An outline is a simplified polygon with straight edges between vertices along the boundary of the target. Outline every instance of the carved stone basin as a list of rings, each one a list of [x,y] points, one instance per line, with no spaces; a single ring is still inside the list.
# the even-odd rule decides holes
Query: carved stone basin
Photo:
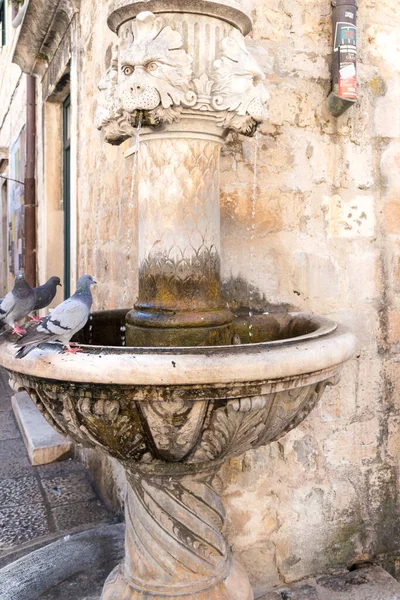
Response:
[[[83,354],[64,354],[57,344],[42,346],[22,360],[14,359],[15,347],[8,342],[0,348],[0,362],[9,372],[14,387],[26,390],[52,426],[68,438],[86,446],[99,447],[125,465],[129,485],[126,509],[126,560],[109,576],[103,591],[103,600],[155,600],[172,597],[182,600],[250,600],[253,596],[246,574],[233,561],[221,533],[224,520],[224,508],[213,484],[218,468],[225,459],[274,441],[299,424],[314,407],[327,385],[336,383],[341,367],[355,352],[355,337],[344,327],[324,318],[299,313],[255,315],[251,321],[252,342],[230,346],[150,348],[122,346],[126,310],[97,312],[81,335]],[[242,341],[249,341],[249,317],[238,317],[234,322],[234,329]]]

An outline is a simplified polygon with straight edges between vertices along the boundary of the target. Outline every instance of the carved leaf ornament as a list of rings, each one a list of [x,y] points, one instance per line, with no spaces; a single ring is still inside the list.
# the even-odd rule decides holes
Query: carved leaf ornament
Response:
[[[267,117],[266,105],[269,95],[264,85],[265,76],[257,62],[247,49],[244,37],[238,30],[234,30],[229,37],[225,38],[222,42],[222,57],[214,62],[212,78],[214,82],[212,103],[214,110],[223,110],[234,111],[240,116],[248,115],[256,121],[261,122]]]
[[[130,464],[156,462],[163,463],[178,462],[192,467],[196,464],[223,460],[228,457],[238,456],[249,450],[276,440],[304,420],[320,398],[326,386],[335,384],[337,380],[332,378],[315,384],[263,395],[224,401],[218,391],[218,400],[185,401],[172,397],[161,401],[149,398],[136,387],[79,385],[63,382],[52,382],[15,373],[11,376],[17,389],[25,388],[50,424],[65,436],[80,444],[100,447],[112,456]],[[151,396],[156,397],[156,390]]]

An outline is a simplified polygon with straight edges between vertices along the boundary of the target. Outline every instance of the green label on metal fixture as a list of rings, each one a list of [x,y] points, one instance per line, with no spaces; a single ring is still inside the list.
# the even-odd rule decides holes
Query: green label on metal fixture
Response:
[[[334,45],[334,52],[338,54],[337,58],[339,65],[338,96],[341,98],[355,100],[357,99],[356,66],[357,55],[356,38],[356,26],[347,22],[337,22],[336,27]]]

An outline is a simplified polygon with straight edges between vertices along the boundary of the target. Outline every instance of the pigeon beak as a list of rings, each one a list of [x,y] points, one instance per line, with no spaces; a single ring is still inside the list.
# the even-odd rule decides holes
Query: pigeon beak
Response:
[[[60,283],[56,284],[61,287],[62,287],[62,284]]]
[[[92,284],[97,284],[97,282],[94,278],[92,281]]]

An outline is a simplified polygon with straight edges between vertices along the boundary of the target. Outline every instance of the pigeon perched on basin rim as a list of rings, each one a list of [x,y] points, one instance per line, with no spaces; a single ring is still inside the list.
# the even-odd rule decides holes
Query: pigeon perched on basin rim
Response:
[[[0,306],[0,328],[4,330],[5,326],[8,325],[12,328],[12,333],[25,334],[26,330],[22,329],[17,322],[27,316],[33,309],[35,305],[35,294],[33,290],[26,281],[23,274],[19,273],[16,277],[13,289],[2,300]]]
[[[92,300],[91,288],[96,282],[91,275],[86,274],[79,278],[76,292],[69,298],[60,304],[46,317],[18,341],[16,345],[19,349],[16,354],[16,358],[22,358],[35,348],[43,343],[59,341],[63,344],[68,352],[74,353],[80,350],[70,346],[70,341],[73,336],[84,327],[89,317]]]
[[[61,283],[60,278],[56,276],[52,276],[46,283],[40,286],[34,288],[35,298],[35,302],[34,311],[40,310],[47,307],[51,303],[55,296],[57,291],[57,285],[62,287]],[[42,320],[36,317],[32,317],[32,321],[40,322],[38,321]]]

